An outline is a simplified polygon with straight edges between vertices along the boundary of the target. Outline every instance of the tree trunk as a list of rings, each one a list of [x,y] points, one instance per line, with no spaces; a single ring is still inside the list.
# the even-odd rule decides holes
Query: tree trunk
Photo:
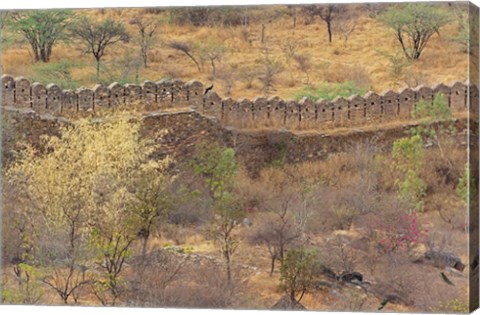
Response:
[[[295,291],[293,290],[291,290],[290,294],[290,298],[292,302],[297,302],[295,296]]]
[[[99,80],[100,70],[100,59],[98,58],[96,58],[96,77],[97,81]]]
[[[231,285],[231,271],[230,260],[230,256],[227,251],[225,254],[226,263],[227,277],[227,282],[229,288]]]
[[[40,57],[38,49],[36,46],[32,45],[32,50],[34,54],[34,58],[35,60],[33,61],[37,62],[40,61]]]
[[[265,24],[262,24],[261,33],[261,41],[262,45],[264,43],[265,35],[265,28],[266,28]]]
[[[326,22],[327,24],[327,28],[329,39],[329,43],[332,43],[332,35],[331,24],[331,20],[327,20]]]
[[[144,68],[148,68],[148,63],[147,65],[148,61],[147,48],[148,47],[144,46],[141,49],[141,53],[143,61],[144,67]]]
[[[271,257],[271,265],[270,276],[272,276],[274,272],[275,266],[276,256],[277,255]]]
[[[297,14],[296,7],[293,7],[292,9],[293,13],[292,11],[293,19],[293,28],[296,28],[297,16]]]
[[[216,69],[215,64],[213,59],[211,59],[212,72],[212,76],[215,77],[216,73]]]
[[[195,64],[196,65],[199,72],[200,72],[201,74],[202,70],[199,64],[195,58],[189,53],[188,52],[184,52]]]
[[[145,257],[147,249],[148,237],[144,237],[142,245],[142,256],[144,256]]]

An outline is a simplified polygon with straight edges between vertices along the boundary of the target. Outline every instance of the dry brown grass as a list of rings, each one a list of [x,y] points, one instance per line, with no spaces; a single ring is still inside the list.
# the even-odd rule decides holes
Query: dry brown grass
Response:
[[[212,78],[208,63],[203,73],[199,73],[194,64],[182,54],[164,46],[165,43],[173,39],[196,44],[210,41],[223,43],[229,50],[218,66],[230,66],[237,68],[254,65],[259,56],[260,48],[265,46],[270,48],[272,58],[286,63],[280,46],[287,41],[297,40],[302,43],[296,53],[311,56],[312,66],[310,73],[310,82],[314,84],[324,81],[356,80],[361,82],[370,83],[372,91],[380,92],[395,87],[407,86],[407,82],[393,78],[389,70],[389,60],[378,52],[394,53],[399,51],[398,44],[388,29],[375,20],[365,16],[360,17],[357,27],[350,37],[346,47],[340,39],[334,37],[333,44],[328,44],[325,24],[318,21],[306,26],[300,16],[296,28],[292,28],[291,17],[280,15],[266,24],[266,40],[264,45],[260,43],[261,24],[265,21],[253,21],[246,32],[242,27],[203,27],[179,26],[166,23],[167,15],[146,13],[144,9],[99,9],[80,12],[96,19],[113,18],[124,22],[132,35],[136,35],[134,27],[127,22],[134,16],[140,14],[162,21],[156,46],[150,53],[150,67],[146,69],[140,68],[139,79],[158,80],[167,76],[174,76],[185,80],[198,79],[206,83],[214,80],[217,91],[225,91],[225,82],[216,78]],[[468,56],[460,51],[458,46],[447,40],[457,32],[456,24],[452,23],[441,30],[442,37],[433,36],[419,61],[405,68],[408,77],[420,76],[423,83],[430,85],[440,82],[448,83],[455,80],[465,81],[467,77]],[[92,56],[84,54],[74,41],[68,46],[60,44],[53,49],[52,63],[63,59],[83,61],[86,66],[72,70],[72,77],[87,86],[94,86],[94,64]],[[2,56],[5,73],[28,76],[32,74],[32,60],[26,44],[4,49]],[[301,80],[305,75],[293,66],[278,77],[273,94],[288,98],[303,87]],[[138,48],[133,41],[127,44],[108,48],[104,61],[106,65],[127,55],[135,59]],[[251,98],[261,94],[259,80],[254,80],[252,89],[245,89],[241,79],[234,77],[235,84],[231,93],[234,98],[246,97]],[[266,7],[266,16],[283,7]],[[361,69],[352,74],[351,67]],[[247,32],[247,41],[242,34]]]

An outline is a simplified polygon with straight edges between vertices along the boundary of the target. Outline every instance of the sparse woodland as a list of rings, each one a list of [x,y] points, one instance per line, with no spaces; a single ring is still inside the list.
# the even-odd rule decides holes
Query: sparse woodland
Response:
[[[468,273],[474,270],[468,255],[468,232],[479,227],[469,221],[468,204],[478,200],[475,185],[479,180],[469,171],[465,117],[453,117],[445,97],[438,95],[432,102],[419,101],[410,115],[417,123],[389,145],[373,137],[345,147],[325,159],[299,163],[285,163],[285,147],[279,144],[274,157],[255,174],[248,171],[235,150],[217,141],[196,141],[192,154],[165,154],[173,149],[166,146],[174,131],[157,128],[153,137],[143,136],[141,114],[133,112],[100,113],[94,117],[75,117],[52,133],[39,128],[35,140],[18,118],[6,113],[2,118],[2,219],[2,301],[11,304],[56,304],[109,306],[337,310],[347,311],[434,312],[468,312]],[[213,83],[218,94],[240,98],[268,94],[287,98],[348,96],[357,93],[467,79],[468,52],[461,40],[469,7],[437,3],[420,30],[407,17],[429,9],[428,5],[357,4],[353,5],[244,7],[62,11],[53,12],[8,12],[2,16],[2,71],[69,88],[117,81],[123,83],[166,78],[196,79]],[[31,29],[51,30],[52,24],[63,26],[47,46]],[[411,29],[423,32],[422,42],[410,41]]]
[[[205,83],[213,83],[218,94],[238,98],[251,98],[265,94],[276,95],[286,99],[299,97],[309,92],[330,89],[362,94],[370,90],[380,93],[388,89],[397,89],[466,80],[468,65],[468,7],[462,4],[440,4],[433,9],[427,5],[399,6],[384,4],[362,4],[327,6],[318,5],[300,6],[234,7],[172,9],[165,8],[125,9],[105,9],[72,11],[3,13],[2,70],[14,76],[24,76],[32,81],[55,83],[63,88],[92,87],[97,83],[109,84],[116,81],[122,83],[140,83],[146,80],[158,81],[165,78],[180,78],[185,81],[196,79]],[[45,40],[30,32],[35,24],[39,33],[55,26],[55,35]],[[404,18],[415,14],[424,20],[420,25],[414,25],[414,21]],[[401,42],[396,27],[401,27]],[[432,12],[425,17],[421,12]]]

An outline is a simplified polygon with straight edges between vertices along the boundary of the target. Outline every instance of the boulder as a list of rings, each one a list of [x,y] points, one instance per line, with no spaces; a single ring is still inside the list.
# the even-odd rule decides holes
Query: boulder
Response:
[[[270,308],[273,310],[306,310],[305,306],[304,306],[300,303],[296,301],[291,299],[289,295],[285,294]]]

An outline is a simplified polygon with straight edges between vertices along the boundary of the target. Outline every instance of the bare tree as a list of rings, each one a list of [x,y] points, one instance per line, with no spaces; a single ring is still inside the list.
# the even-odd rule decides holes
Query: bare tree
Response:
[[[357,270],[355,270],[358,258],[356,255],[354,250],[349,246],[349,241],[339,236],[337,236],[327,242],[324,252],[329,254],[324,259],[327,261],[329,266],[336,266],[336,274],[340,275],[345,272],[353,272]]]
[[[124,26],[121,22],[117,22],[110,19],[105,20],[99,23],[95,23],[87,18],[83,18],[72,27],[72,34],[82,40],[86,46],[86,52],[92,54],[96,61],[97,80],[99,77],[101,60],[105,53],[106,48],[120,42],[128,42],[130,38]]]
[[[143,60],[144,67],[147,68],[148,66],[148,52],[151,47],[153,43],[154,36],[157,29],[158,25],[154,20],[149,19],[145,19],[141,17],[136,17],[130,21],[130,24],[136,26],[140,36],[139,40],[140,48],[140,53]]]
[[[298,40],[294,39],[290,39],[280,44],[280,48],[285,58],[285,60],[286,64],[290,66],[291,61],[300,47],[302,46],[302,42]]]
[[[263,84],[262,91],[267,95],[274,87],[275,77],[284,70],[283,64],[280,62],[270,57],[269,49],[265,48],[262,53],[262,58],[257,61],[260,65],[259,78]]]
[[[341,6],[332,4],[327,4],[323,5],[309,5],[303,6],[301,11],[306,20],[305,19],[306,24],[312,24],[316,16],[320,17],[326,24],[327,28],[329,43],[333,42],[332,41],[332,22],[339,12]]]
[[[310,56],[306,55],[296,55],[293,57],[295,61],[296,61],[298,70],[299,70],[304,73],[306,77],[306,81],[305,84],[309,85],[309,71],[310,71],[312,67],[311,60]]]
[[[207,43],[200,45],[199,52],[200,56],[200,60],[202,64],[207,61],[209,62],[212,68],[212,76],[215,77],[216,73],[216,62],[221,62],[222,59],[226,51],[226,49],[222,44],[218,43],[212,43],[214,42],[210,43]]]
[[[258,75],[258,71],[256,67],[248,66],[244,66],[246,67],[241,68],[239,72],[239,75],[241,79],[245,80],[247,89],[251,89],[253,86],[253,82]]]
[[[270,275],[273,275],[275,268],[275,262],[278,261],[283,262],[285,252],[289,245],[300,238],[300,233],[296,228],[292,212],[292,210],[294,196],[291,195],[281,201],[278,208],[273,211],[266,213],[263,219],[258,226],[258,227],[250,237],[250,243],[261,243],[266,245],[271,259]]]
[[[356,28],[358,23],[358,21],[356,18],[352,18],[348,19],[346,18],[342,18],[337,20],[335,24],[333,26],[333,32],[339,34],[340,37],[343,38],[344,42],[344,46],[346,46],[349,38]]]
[[[262,244],[266,245],[270,256],[271,262],[270,274],[272,275],[275,269],[275,264],[277,260],[283,263],[285,251],[294,244],[299,243],[305,230],[304,218],[307,211],[308,205],[304,200],[301,184],[297,183],[295,178],[284,172],[273,169],[261,172],[261,177],[248,186],[253,186],[253,190],[249,191],[250,187],[246,187],[246,194],[253,200],[261,200],[259,207],[266,211],[259,214],[258,222],[255,229],[249,236],[249,242],[255,244]],[[294,186],[291,181],[295,181]]]
[[[297,18],[297,6],[295,5],[287,5],[288,10],[288,14],[292,17],[293,21],[293,25],[292,23],[293,28],[296,28]]]
[[[224,92],[225,96],[230,96],[234,87],[237,75],[237,68],[231,65],[225,65],[227,66],[223,66],[219,69],[218,70],[216,75],[218,79],[222,81],[224,89]]]
[[[332,21],[336,12],[338,11],[337,6],[333,5],[325,5],[327,6],[322,6],[319,15],[322,20],[327,24],[327,29],[329,41],[330,44],[332,41]]]
[[[163,249],[152,252],[147,255],[132,257],[131,261],[131,265],[136,272],[131,273],[127,278],[129,285],[129,298],[134,302],[133,306],[151,307],[168,306],[167,289],[181,278],[181,272],[187,262],[189,255],[181,256]]]
[[[199,63],[193,55],[192,52],[192,48],[190,44],[185,42],[177,41],[173,41],[167,44],[167,46],[171,48],[179,51],[183,53],[191,59],[195,64],[199,72],[202,72],[202,70]]]

